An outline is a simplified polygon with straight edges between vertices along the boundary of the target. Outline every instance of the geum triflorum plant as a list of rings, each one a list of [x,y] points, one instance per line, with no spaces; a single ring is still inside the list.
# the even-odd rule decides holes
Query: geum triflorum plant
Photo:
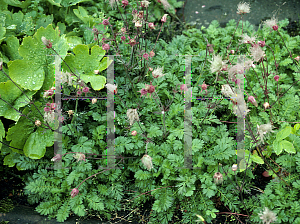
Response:
[[[213,54],[210,67],[210,73],[216,73],[216,82],[200,85],[202,90],[207,94],[211,91],[207,91],[208,86],[214,87],[213,94],[219,80],[223,77],[227,84],[222,85],[221,93],[226,97],[237,97],[232,102],[232,110],[235,115],[245,115],[248,129],[254,142],[257,143],[259,139],[263,142],[264,135],[272,132],[272,126],[275,122],[270,119],[269,123],[259,125],[257,131],[259,136],[255,137],[253,133],[247,116],[250,112],[243,96],[237,93],[241,80],[237,79],[237,74],[243,74],[245,70],[250,70],[256,75],[265,96],[264,100],[258,97],[257,90],[253,91],[253,95],[248,94],[248,101],[256,107],[271,112],[272,108],[287,91],[279,96],[278,88],[280,77],[277,71],[278,65],[274,59],[274,64],[276,71],[274,78],[277,85],[277,101],[270,97],[271,91],[268,91],[268,78],[270,74],[269,68],[271,60],[267,60],[265,49],[269,47],[275,59],[275,55],[270,46],[266,44],[265,40],[256,41],[256,37],[250,37],[246,34],[241,34],[242,39],[240,44],[245,45],[250,45],[249,50],[251,59],[249,59],[243,64],[239,64],[233,65],[233,59],[229,59],[228,51],[231,43],[227,46],[225,58],[220,55]],[[155,56],[155,47],[148,51],[140,49],[146,49],[143,39],[145,35],[142,31],[142,27],[147,30],[147,18],[148,14],[147,5],[147,1],[142,1],[140,8],[142,11],[132,10],[133,22],[128,24],[116,35],[113,30],[108,18],[103,20],[102,25],[111,27],[112,39],[102,38],[101,46],[103,50],[107,51],[113,48],[117,54],[121,55],[120,46],[120,42],[127,45],[131,50],[129,63],[125,63],[122,59],[118,59],[124,66],[127,77],[130,81],[134,94],[140,92],[141,96],[136,98],[141,102],[136,102],[139,107],[135,108],[127,109],[127,115],[131,127],[136,122],[140,125],[141,119],[138,114],[138,110],[143,108],[142,103],[146,96],[152,97],[158,105],[163,117],[162,124],[165,138],[168,134],[165,122],[166,111],[174,100],[177,89],[173,90],[174,95],[168,106],[163,106],[156,91],[154,80],[164,76],[162,67],[158,67],[154,69],[150,66],[151,58]],[[74,84],[72,76],[78,77],[76,85],[80,88],[75,90],[77,96],[89,93],[89,87],[70,69],[63,75],[64,79],[70,86]],[[44,97],[52,99],[51,101],[46,103],[44,110],[44,120],[47,123],[54,121],[53,114],[56,105],[53,103],[53,89],[51,88],[45,92]],[[147,137],[146,131],[139,133],[135,130],[131,132],[133,136],[140,134],[146,138],[146,154],[141,158],[142,162],[148,170],[153,169],[152,157],[147,154],[147,143],[154,140]],[[57,154],[51,160],[55,162],[62,160],[67,154],[75,153],[73,157],[79,161],[83,161],[87,162],[85,152],[72,152],[61,155]],[[228,173],[221,164],[222,169],[215,173],[210,179],[214,179],[216,184],[224,183],[225,178],[222,172],[232,181],[227,174]],[[134,82],[144,80],[150,70],[152,73],[153,81],[151,81],[138,91],[134,85]],[[271,31],[275,31],[283,41],[277,21],[274,18],[265,22],[266,26],[271,28]],[[241,15],[240,22],[244,14],[250,12],[249,4],[244,3],[239,3],[237,13]],[[100,172],[87,178],[74,188],[70,189],[72,199],[82,190],[78,188],[87,180],[101,173]],[[123,103],[127,107],[118,94],[118,85],[113,85],[109,83],[105,85],[110,92],[116,94]],[[141,70],[140,75],[133,80],[129,77],[128,73],[137,67]],[[240,184],[236,181],[234,185],[239,193],[243,202],[242,193],[244,189],[245,181]],[[46,48],[53,49],[52,42],[46,37],[42,37],[41,39]],[[269,165],[270,169],[274,170],[266,160],[260,144],[258,146],[259,152],[264,161]],[[207,52],[212,53],[214,52],[212,44],[207,43],[205,62],[207,58]],[[166,13],[161,20],[162,24],[160,30],[161,32],[163,25],[167,19]],[[134,26],[135,35],[130,35],[130,24]],[[154,23],[148,23],[148,31],[155,28]],[[186,84],[181,84],[180,88],[181,92],[187,90]],[[231,168],[235,173],[235,177],[237,177],[237,172],[236,163]],[[36,126],[40,126],[42,122],[40,120],[32,121]],[[295,64],[300,58],[293,58],[289,51],[289,55]],[[124,7],[130,6],[127,1],[121,1]],[[261,67],[261,76],[257,72],[257,67]],[[93,31],[96,35],[100,35],[94,27]],[[68,115],[74,117],[74,113],[68,111]],[[247,169],[249,168],[250,150],[247,165]],[[128,32],[128,41],[127,43],[125,33]],[[122,35],[118,43],[118,34]],[[65,122],[64,118],[60,118],[60,122]],[[134,53],[138,53],[138,57],[134,57]],[[243,77],[248,81],[247,74]],[[235,52],[239,52],[239,45]],[[249,215],[248,211],[244,203],[245,209]],[[231,87],[234,83],[236,87]],[[157,103],[157,98],[161,104]],[[251,89],[250,82],[248,82]]]

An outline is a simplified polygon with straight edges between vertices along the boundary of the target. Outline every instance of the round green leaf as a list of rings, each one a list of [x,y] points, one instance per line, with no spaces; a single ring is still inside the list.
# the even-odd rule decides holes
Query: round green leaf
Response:
[[[277,140],[281,140],[284,139],[289,136],[292,131],[292,128],[289,126],[284,129],[278,132],[276,138]]]
[[[292,143],[288,141],[284,140],[280,142],[281,147],[287,152],[290,153],[296,153],[296,151]]]

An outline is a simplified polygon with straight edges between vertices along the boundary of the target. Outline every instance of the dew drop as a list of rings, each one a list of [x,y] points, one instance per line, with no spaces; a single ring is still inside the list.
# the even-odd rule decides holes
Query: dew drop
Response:
[[[35,82],[32,83],[35,84]]]

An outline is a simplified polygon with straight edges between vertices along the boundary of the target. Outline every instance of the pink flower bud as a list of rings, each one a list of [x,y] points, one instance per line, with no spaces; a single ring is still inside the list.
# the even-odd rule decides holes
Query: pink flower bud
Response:
[[[150,51],[149,55],[150,57],[154,57],[155,55],[156,54],[152,51],[154,50]]]
[[[188,89],[186,84],[182,84],[180,87],[181,93],[182,95],[182,91],[187,91]]]
[[[144,12],[143,11],[139,11],[139,15],[138,16],[139,18],[143,18],[144,14]]]
[[[153,68],[149,68],[149,71],[153,71]]]
[[[109,25],[109,21],[110,17],[108,19],[104,19],[102,23],[104,25]],[[100,24],[101,24],[101,23],[100,22]]]
[[[52,46],[52,44],[50,40],[48,40],[43,36],[41,39],[43,43],[46,47],[47,48],[51,48]]]
[[[146,89],[143,88],[139,91],[137,91],[141,93],[141,96],[139,97],[143,97],[142,96],[147,94],[148,93]]]
[[[138,135],[137,134],[137,130],[136,132],[135,130],[130,133],[134,136]]]
[[[260,47],[264,47],[265,45],[265,41],[258,41],[258,43]]]
[[[52,111],[53,109],[54,111],[55,107],[56,104],[55,103],[51,103],[50,107]]]
[[[274,78],[274,80],[278,82],[279,78],[279,75],[275,75]]]
[[[77,94],[79,97],[82,93],[82,91],[80,90],[79,91],[78,89]]]
[[[126,40],[126,37],[125,36],[121,36],[121,40],[124,41]]]
[[[85,93],[88,93],[89,91],[89,87],[84,87],[82,91]]]
[[[72,188],[71,197],[74,198],[79,192],[78,188],[74,188],[73,190]]]
[[[252,102],[251,103],[257,107],[258,105],[254,97],[253,96],[249,96],[248,99],[248,101]]]
[[[169,14],[164,14],[164,15],[161,20],[162,23],[165,23],[166,22],[167,16]]]
[[[103,44],[102,47],[103,50],[109,50],[110,48],[109,44]]]
[[[232,50],[231,49],[230,54],[234,54],[235,52],[236,51]]]
[[[44,107],[44,112],[49,112],[50,110],[50,108],[48,107]]]
[[[122,0],[122,3],[125,8],[129,3],[128,0]]]
[[[148,27],[151,29],[155,29],[155,27],[154,23],[148,23]]]
[[[143,53],[143,58],[147,60],[148,60],[149,55],[150,54],[146,53],[144,55]]]
[[[62,155],[61,154],[57,154],[50,160],[53,161],[60,161],[62,159]]]
[[[297,60],[299,63],[300,57],[300,56],[298,56],[293,59]]]
[[[144,89],[148,92],[146,93],[150,93],[150,98],[151,96],[151,94],[155,91],[155,87],[157,86],[153,86],[151,81],[150,84],[151,85],[147,85],[146,83],[146,88]]]
[[[278,25],[274,25],[276,26],[272,26],[273,30],[276,31],[278,30]]]

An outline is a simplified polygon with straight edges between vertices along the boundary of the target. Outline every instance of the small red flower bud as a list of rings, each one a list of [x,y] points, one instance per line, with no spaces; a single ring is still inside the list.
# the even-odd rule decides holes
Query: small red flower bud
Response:
[[[278,82],[279,78],[279,75],[275,75],[277,76],[274,76],[274,80]]]
[[[150,51],[149,56],[151,57],[155,56],[155,53],[152,51]]]
[[[109,21],[110,17],[108,19],[104,19],[102,23],[104,25],[109,25]],[[100,22],[100,24],[101,24],[101,23]]]
[[[251,103],[257,107],[258,105],[254,97],[253,96],[249,96],[248,99],[248,101],[252,102]]]
[[[278,29],[278,25],[276,25],[272,27],[274,31],[277,31]]]
[[[103,50],[109,50],[110,48],[109,44],[103,44],[102,47]]]
[[[72,188],[71,197],[74,198],[79,192],[78,188],[74,188],[73,190]]]
[[[88,93],[89,91],[89,87],[84,87],[82,91],[85,93]]]
[[[147,60],[149,60],[148,57],[149,59],[149,55],[150,54],[146,53],[144,55],[143,53],[143,58]]]
[[[126,40],[126,37],[125,36],[121,36],[121,40],[124,41]]]
[[[128,0],[122,0],[122,3],[124,8],[129,4]]]
[[[49,112],[50,110],[50,108],[48,107],[44,107],[44,112]]]

